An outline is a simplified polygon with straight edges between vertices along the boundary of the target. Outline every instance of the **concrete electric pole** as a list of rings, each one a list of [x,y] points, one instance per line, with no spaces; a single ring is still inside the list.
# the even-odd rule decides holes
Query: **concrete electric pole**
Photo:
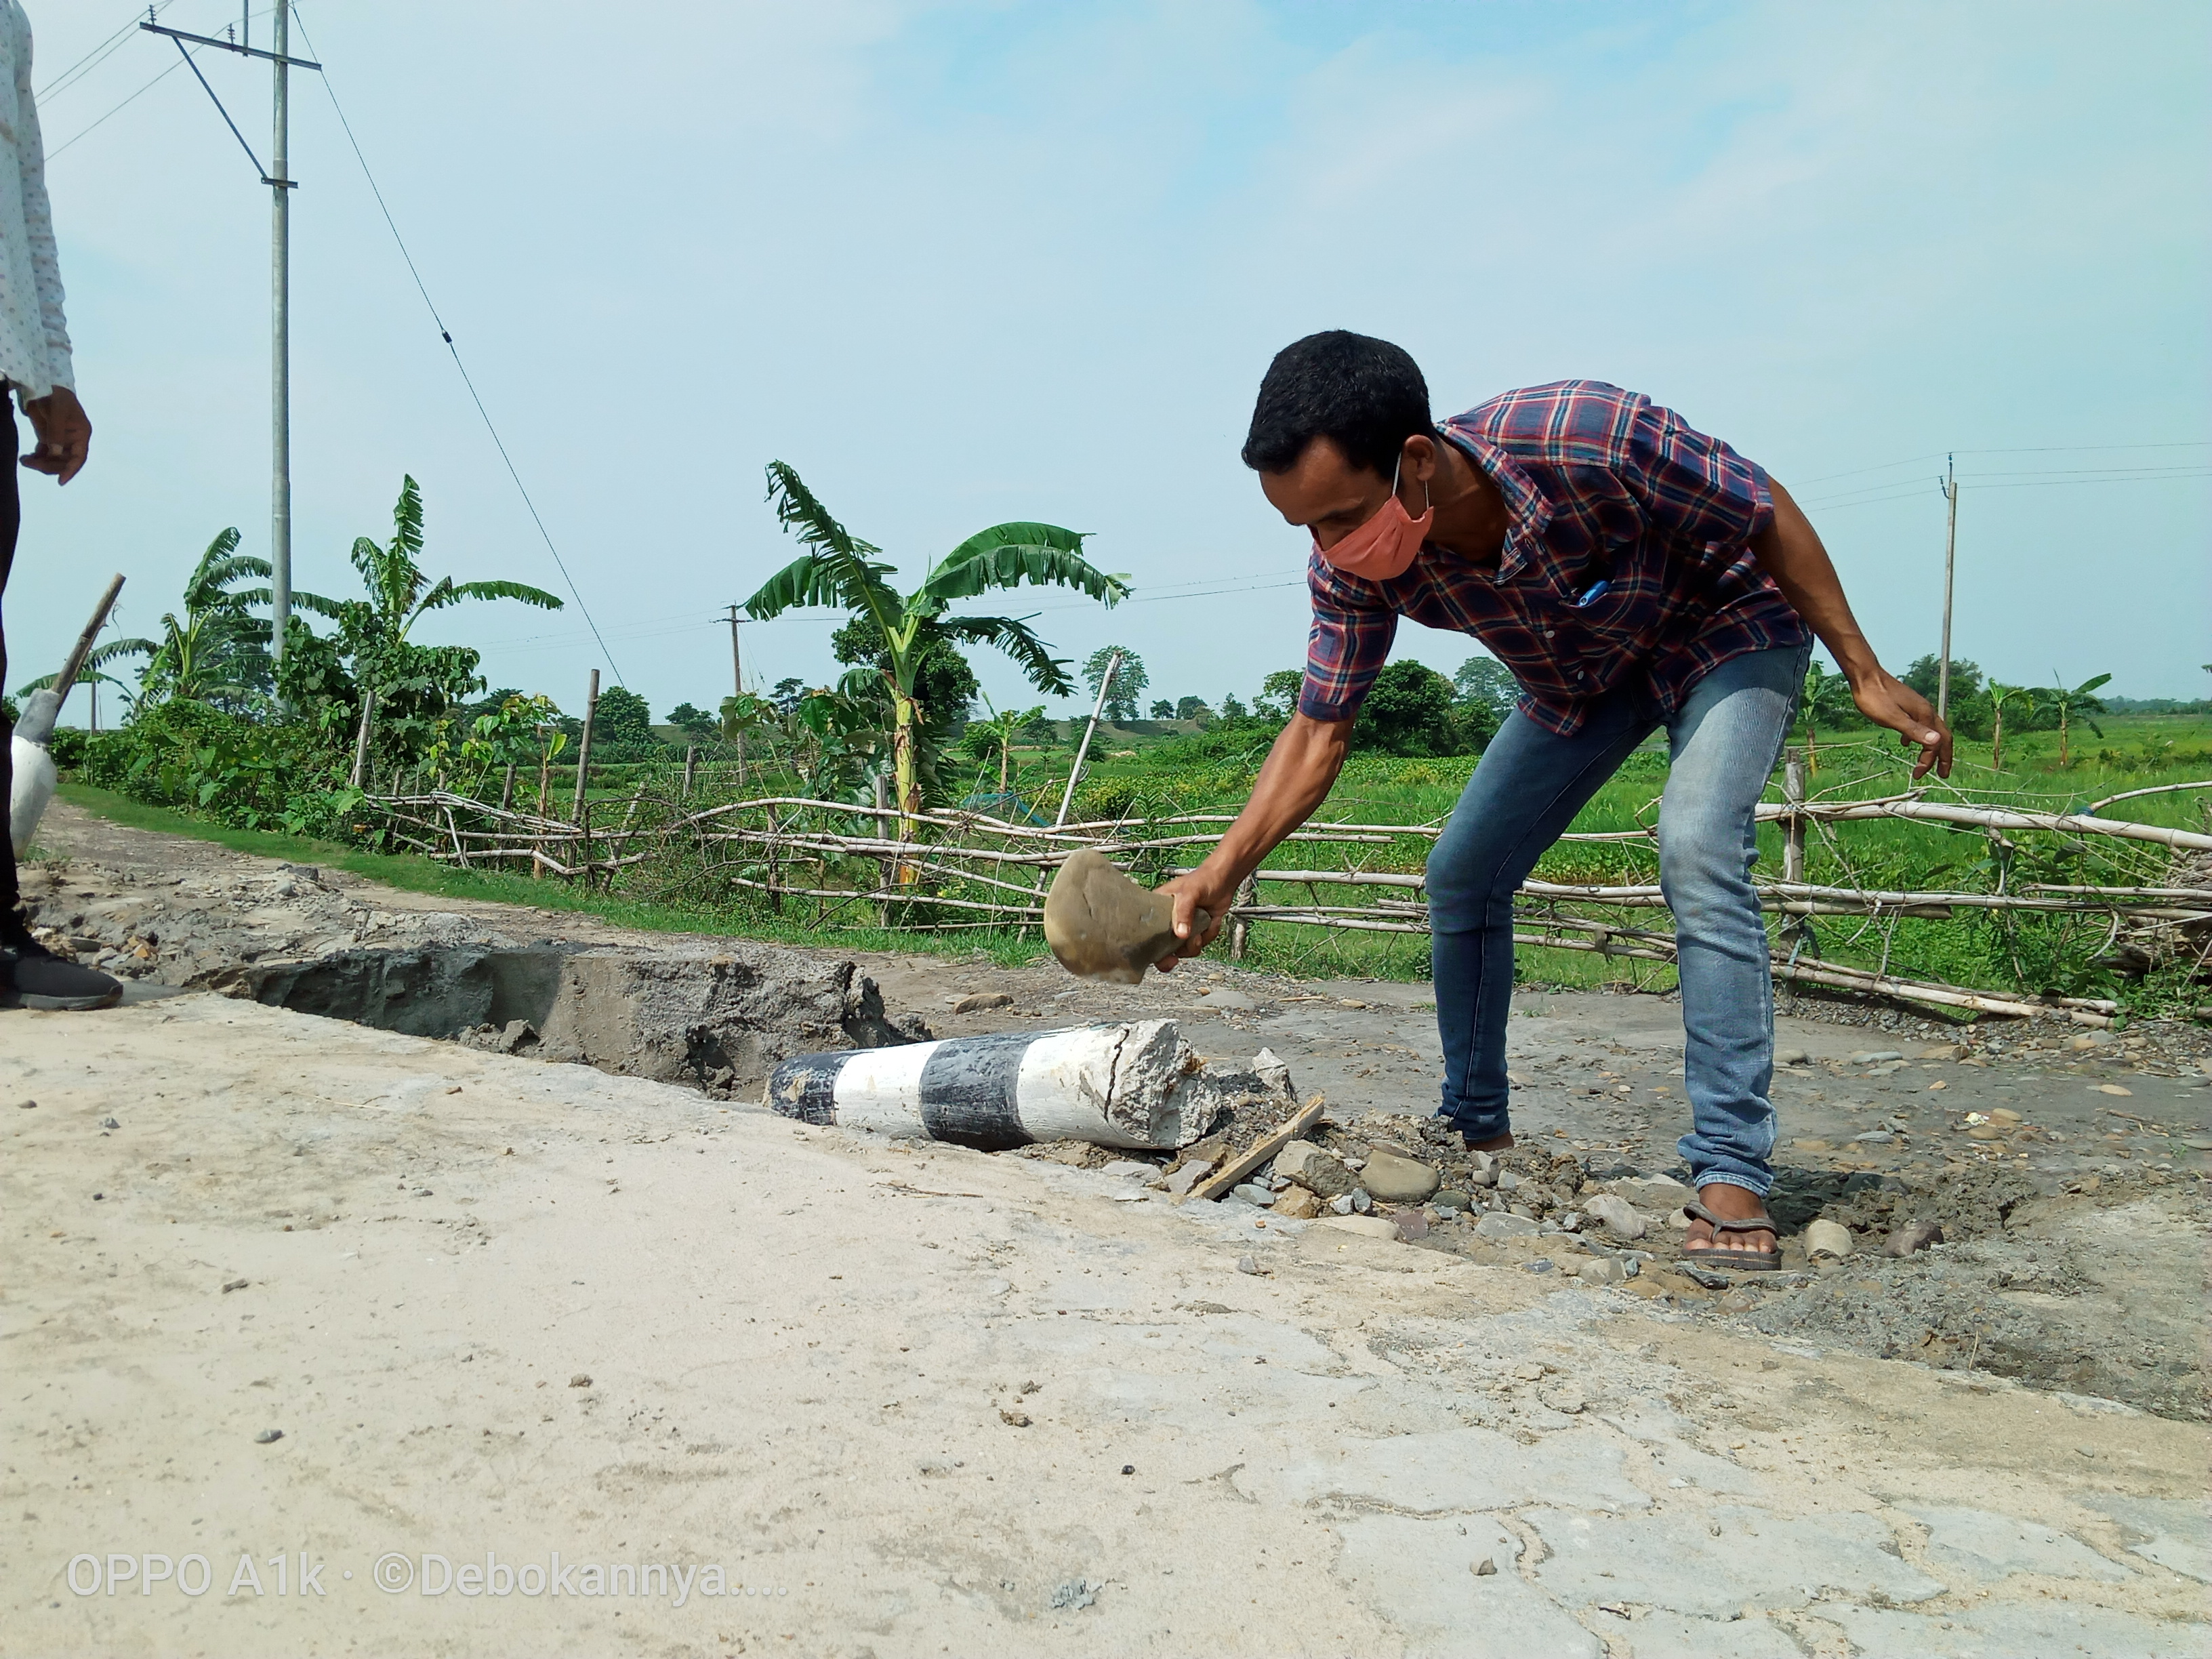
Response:
[[[280,669],[291,608],[291,489],[289,440],[289,200],[295,184],[289,176],[289,70],[293,67],[319,70],[320,64],[289,55],[289,3],[279,3],[274,13],[274,52],[254,49],[246,40],[224,40],[167,27],[149,21],[140,23],[143,31],[171,38],[272,194],[271,439],[271,653]],[[186,43],[270,61],[272,66],[272,161],[264,169],[193,59]]]

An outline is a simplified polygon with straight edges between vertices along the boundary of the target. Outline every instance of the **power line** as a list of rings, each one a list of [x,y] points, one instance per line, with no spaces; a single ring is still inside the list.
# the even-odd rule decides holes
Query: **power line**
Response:
[[[171,74],[180,66],[180,63],[173,63],[59,146],[46,153],[45,160],[51,162]],[[191,61],[188,57],[183,62]]]
[[[2088,469],[2047,469],[1992,471],[1963,476],[1960,482],[1983,490],[2022,488],[2158,482],[2212,476],[2201,464],[2185,466]],[[1830,497],[1811,499],[1803,503],[1806,507],[1835,507],[1913,498],[1924,493],[1925,485],[1917,481],[1891,480],[1862,486]]]
[[[2008,483],[1977,483],[1972,477],[1961,477],[1961,485],[1972,484],[1977,493],[2029,488],[2105,486],[2212,477],[2212,468],[2200,471],[2164,474],[2154,477],[2063,477],[2033,479]],[[1809,501],[1802,504],[1808,509],[1818,508],[1830,513],[1862,506],[1924,498],[1927,486],[1917,483],[1911,487],[1862,497]]]
[[[141,21],[151,21],[174,0],[157,0],[155,4],[135,10],[130,19],[113,33],[101,40],[72,64],[57,75],[34,94],[34,106],[42,106],[89,74],[132,36]]]
[[[2191,447],[2201,448],[2212,447],[2212,443],[2197,441],[2131,444],[2017,447],[1975,449],[1930,453],[1875,465],[1802,480],[1807,485],[1881,471],[1945,458],[1946,453],[1979,455],[2027,453],[2085,453]]]
[[[555,543],[481,397],[400,234],[392,213],[339,102],[327,70],[321,78],[335,112],[402,257],[477,410],[550,554],[560,570],[618,684],[627,683],[609,649],[574,577]],[[301,21],[301,33],[311,52],[316,50]]]

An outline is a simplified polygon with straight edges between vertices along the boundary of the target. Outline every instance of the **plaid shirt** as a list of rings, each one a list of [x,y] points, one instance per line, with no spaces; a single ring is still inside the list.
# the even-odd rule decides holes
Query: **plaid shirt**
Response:
[[[1316,720],[1340,720],[1355,714],[1389,656],[1401,615],[1429,627],[1474,635],[1520,682],[1519,710],[1556,735],[1573,736],[1596,696],[1630,686],[1647,690],[1668,716],[1700,678],[1734,656],[1806,641],[1805,625],[1747,549],[1773,516],[1765,471],[1645,398],[1595,380],[1571,380],[1509,392],[1444,423],[1442,429],[1501,491],[1510,518],[1498,568],[1489,572],[1443,550],[1425,546],[1401,576],[1380,582],[1337,570],[1315,552],[1309,562],[1313,620],[1299,710]],[[1585,605],[1577,600],[1601,580],[1609,591]]]

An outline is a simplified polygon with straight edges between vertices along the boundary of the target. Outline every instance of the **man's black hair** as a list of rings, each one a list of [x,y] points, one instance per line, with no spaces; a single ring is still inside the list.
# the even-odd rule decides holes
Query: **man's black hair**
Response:
[[[1292,467],[1314,438],[1325,435],[1337,445],[1352,465],[1390,477],[1407,436],[1433,433],[1425,380],[1410,356],[1395,343],[1336,329],[1308,336],[1278,352],[1263,378],[1242,458],[1248,466],[1261,471],[1282,472]]]

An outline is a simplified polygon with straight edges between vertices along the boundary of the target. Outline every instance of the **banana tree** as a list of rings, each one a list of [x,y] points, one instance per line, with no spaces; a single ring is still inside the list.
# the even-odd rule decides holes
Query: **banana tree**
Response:
[[[449,576],[432,580],[419,565],[424,545],[423,510],[419,486],[411,476],[404,476],[389,544],[358,537],[349,556],[367,597],[334,600],[295,592],[295,607],[324,616],[338,623],[339,648],[350,660],[360,695],[356,751],[365,751],[373,713],[379,731],[412,740],[429,732],[450,705],[472,690],[479,653],[469,647],[418,647],[409,638],[414,625],[426,615],[469,601],[512,600],[550,611],[562,609],[562,599],[538,587],[504,579],[458,582]]]
[[[2069,690],[2061,682],[2037,692],[2040,707],[2057,713],[2060,735],[2059,767],[2063,771],[2070,763],[2069,742],[2070,721],[2078,718],[2101,738],[2105,735],[2094,721],[2087,718],[2089,714],[2105,712],[2103,705],[2093,694],[2112,678],[2110,673],[2099,675]],[[2054,669],[2054,681],[2059,679]]]
[[[145,707],[172,700],[200,702],[236,709],[267,692],[273,682],[270,621],[251,609],[270,602],[267,587],[240,588],[236,584],[247,580],[269,580],[271,567],[266,559],[237,553],[240,532],[233,526],[222,532],[208,544],[184,583],[182,616],[171,612],[162,617],[161,638],[113,640],[96,648],[86,659],[88,671],[137,654],[149,659],[141,674],[138,702]],[[328,604],[312,593],[297,595],[303,610]]]
[[[984,697],[988,719],[970,720],[963,739],[970,752],[987,764],[994,757],[998,763],[998,793],[1003,797],[1008,790],[1011,749],[1013,743],[1031,723],[1042,720],[1046,711],[1043,704],[1021,709],[998,710]]]
[[[922,805],[914,738],[921,714],[915,687],[925,624],[934,635],[963,643],[993,645],[1010,657],[1033,686],[1049,696],[1066,696],[1074,689],[1067,668],[1021,618],[947,616],[949,605],[988,592],[1033,585],[1075,588],[1110,608],[1130,592],[1125,577],[1098,571],[1083,554],[1084,535],[1058,526],[1024,520],[996,525],[966,539],[937,562],[910,592],[902,595],[890,584],[896,568],[880,559],[881,549],[849,533],[811,493],[793,468],[778,460],[768,466],[769,496],[781,525],[809,550],[769,578],[744,606],[756,620],[767,620],[800,606],[831,606],[871,620],[884,644],[878,672],[893,709],[893,766],[899,811],[896,836],[905,841]],[[860,667],[848,680],[872,672]]]
[[[1984,690],[1990,701],[1993,715],[1991,768],[1993,771],[2002,770],[2002,751],[2006,710],[2008,705],[2019,705],[2028,717],[2032,718],[2040,694],[2034,688],[2008,684],[1992,678],[1986,681]]]

